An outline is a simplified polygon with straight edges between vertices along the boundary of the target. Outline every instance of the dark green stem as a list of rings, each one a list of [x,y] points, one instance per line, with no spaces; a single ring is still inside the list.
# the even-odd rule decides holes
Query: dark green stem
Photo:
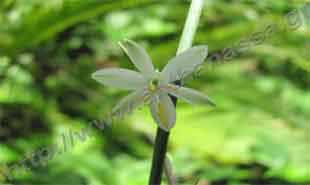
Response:
[[[168,141],[169,137],[169,132],[167,132],[158,127],[157,129],[157,133],[155,142],[155,146],[156,146],[154,149],[152,166],[151,173],[149,180],[149,185],[160,185],[161,181],[163,168],[164,166],[164,162],[166,154]]]
[[[155,144],[153,156],[151,174],[149,180],[149,185],[161,185],[162,173],[164,167],[164,163],[166,155],[168,142],[169,136],[170,133],[158,127],[155,141]],[[175,106],[176,106],[177,102],[177,98],[172,96],[171,97],[171,98]],[[182,82],[178,81],[174,84],[180,85],[181,83]]]
[[[164,168],[164,164],[166,155],[169,136],[169,132],[167,132],[158,127],[155,141],[151,173],[149,181],[149,185],[160,185],[161,183],[162,173]],[[204,0],[192,0],[192,1],[187,18],[185,24],[182,35],[177,52],[177,55],[183,52],[191,47],[194,35],[198,26],[200,16],[202,11],[203,5]],[[176,106],[177,102],[177,98],[172,96],[171,97],[175,106]],[[181,86],[181,81],[178,81],[174,83]]]

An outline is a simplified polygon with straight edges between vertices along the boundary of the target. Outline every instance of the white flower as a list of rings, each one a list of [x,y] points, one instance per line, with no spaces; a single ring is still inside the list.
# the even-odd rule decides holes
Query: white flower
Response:
[[[174,125],[176,121],[176,112],[175,107],[169,95],[169,94],[187,102],[192,103],[215,105],[208,97],[199,92],[192,89],[175,85],[172,83],[191,74],[196,68],[202,64],[207,56],[207,46],[197,46],[191,48],[171,59],[161,72],[156,71],[149,56],[146,52],[143,47],[134,42],[129,40],[124,41],[119,43],[121,47],[129,57],[135,66],[140,72],[117,68],[108,68],[99,70],[92,74],[92,78],[105,85],[126,90],[133,90],[133,92],[121,100],[112,110],[112,115],[123,115],[130,112],[144,103],[149,104],[152,116],[159,126],[166,131],[169,131]]]

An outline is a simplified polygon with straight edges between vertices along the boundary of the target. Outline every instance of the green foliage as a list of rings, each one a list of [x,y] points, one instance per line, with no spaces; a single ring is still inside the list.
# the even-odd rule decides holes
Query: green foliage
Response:
[[[239,184],[306,184],[310,182],[309,169],[310,162],[309,155],[310,82],[309,69],[309,27],[306,9],[301,9],[306,1],[222,1],[206,1],[204,12],[195,43],[209,45],[209,55],[223,52],[224,48],[238,48],[238,43],[244,39],[252,38],[254,33],[264,31],[268,25],[276,24],[278,31],[265,38],[261,44],[253,44],[243,52],[228,60],[206,61],[200,72],[191,79],[186,79],[185,83],[207,93],[219,105],[215,109],[178,103],[176,128],[172,130],[169,151],[172,157],[179,183],[195,184],[198,179],[214,184],[228,185]],[[69,0],[45,1],[1,0],[0,6],[0,182],[5,183],[4,175],[7,167],[21,160],[30,153],[47,146],[61,143],[61,135],[69,130],[78,131],[87,126],[91,120],[107,120],[109,111],[126,92],[100,86],[90,78],[90,74],[100,67],[133,67],[115,43],[125,37],[136,40],[144,45],[154,60],[156,67],[161,68],[166,64],[168,59],[175,55],[188,6],[186,1],[173,0],[168,2],[148,0],[107,1],[91,0],[87,1]],[[85,142],[79,142],[69,151],[52,159],[45,164],[29,171],[21,169],[14,174],[15,184],[78,184],[135,185],[146,184],[149,173],[152,150],[151,139],[155,131],[155,126],[147,109],[141,109],[123,120],[113,120],[113,124],[102,130],[92,129],[90,138]],[[297,30],[287,29],[284,15],[295,9],[299,10],[303,17],[303,23]]]
[[[15,15],[17,20],[10,21],[10,19],[3,24],[8,24],[7,29],[10,32],[1,34],[5,42],[0,45],[2,54],[7,53],[13,54],[19,51],[33,47],[45,40],[49,39],[58,33],[72,26],[81,22],[110,11],[133,7],[139,5],[148,4],[152,2],[151,0],[133,1],[135,0],[123,1],[111,1],[101,2],[97,0],[84,1],[66,0],[53,3],[47,3],[40,1],[34,1],[30,4],[22,1],[17,1],[16,9],[9,13]]]

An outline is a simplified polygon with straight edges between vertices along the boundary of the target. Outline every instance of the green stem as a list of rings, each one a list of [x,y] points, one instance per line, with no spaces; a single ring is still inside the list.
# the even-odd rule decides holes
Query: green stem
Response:
[[[149,185],[160,185],[161,181],[164,164],[167,148],[169,136],[169,132],[167,132],[158,127],[155,142],[151,172],[149,181]],[[193,39],[197,29],[199,21],[200,16],[202,11],[203,5],[204,0],[192,0],[192,1],[188,14],[186,21],[181,38],[177,52],[177,55],[183,52],[188,49],[192,46]],[[171,97],[176,107],[177,101],[175,97]],[[180,80],[175,84],[181,84]]]
[[[169,136],[169,132],[167,132],[158,127],[157,129],[157,133],[155,143],[153,157],[151,173],[149,180],[149,185],[159,185],[161,184],[161,180],[164,163],[166,153],[167,149],[168,140]]]
[[[188,14],[185,24],[182,34],[181,39],[179,43],[179,48],[178,46],[177,54],[179,54],[188,49],[191,48],[194,37],[199,23],[200,16],[202,12],[204,1],[205,0],[192,0],[192,1]]]

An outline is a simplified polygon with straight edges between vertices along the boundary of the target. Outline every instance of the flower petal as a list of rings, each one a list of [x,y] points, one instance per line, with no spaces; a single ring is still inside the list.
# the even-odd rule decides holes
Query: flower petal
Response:
[[[142,88],[145,83],[145,81],[142,75],[137,72],[125,69],[113,68],[109,68],[105,69],[99,70],[92,74],[92,78],[99,82],[100,83],[105,85],[122,89],[127,89],[131,90],[135,89]]]
[[[175,124],[176,120],[176,112],[175,107],[171,99],[168,95],[164,93],[158,96],[153,97],[153,98],[150,104],[150,108],[152,116],[156,122],[159,126],[159,127],[168,132]]]
[[[172,82],[184,78],[193,72],[198,67],[202,64],[207,56],[208,51],[208,47],[205,45],[201,46],[196,46],[189,49],[178,55],[169,61],[167,65],[165,67],[162,72],[163,77],[169,82]]]
[[[119,102],[112,110],[112,116],[114,116],[118,118],[122,118],[126,115],[131,113],[132,112],[138,107],[143,104],[144,100],[145,92],[142,88],[141,90],[137,90],[131,93],[119,101]]]
[[[172,84],[168,84],[170,85],[164,87],[163,90],[168,93],[189,103],[204,104],[208,104],[214,106],[216,106],[216,104],[207,96],[193,89],[184,87],[178,86]]]
[[[144,75],[148,76],[154,73],[155,70],[154,69],[151,59],[143,47],[142,47],[135,42],[130,40],[124,40],[123,42],[119,42],[120,47],[121,47],[128,56],[133,63],[139,71],[141,71]]]

